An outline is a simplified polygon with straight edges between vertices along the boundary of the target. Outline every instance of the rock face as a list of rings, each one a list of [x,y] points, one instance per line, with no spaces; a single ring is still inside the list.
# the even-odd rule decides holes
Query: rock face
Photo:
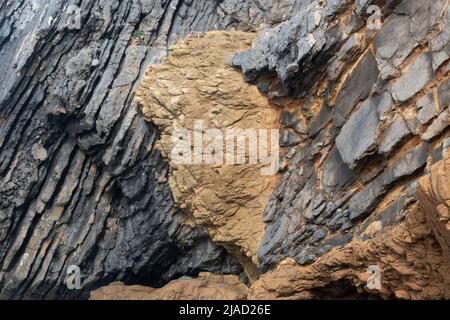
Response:
[[[120,284],[113,284],[92,293],[91,299],[200,299],[206,297],[214,298],[257,299],[328,299],[332,298],[373,299],[377,298],[416,299],[441,299],[450,297],[450,281],[448,274],[450,270],[449,255],[449,200],[450,152],[447,152],[445,159],[432,166],[430,172],[419,180],[417,192],[406,195],[402,189],[395,190],[390,198],[385,200],[381,207],[388,208],[400,197],[416,198],[420,199],[406,210],[404,219],[395,226],[386,227],[378,220],[374,219],[366,229],[363,237],[352,241],[343,248],[332,250],[309,266],[299,266],[293,259],[286,259],[274,270],[263,274],[248,290],[231,277],[206,277],[201,275],[195,279],[175,281],[160,289],[141,287],[127,287]],[[368,269],[375,266],[380,270],[381,280],[381,287],[377,289],[369,288],[367,282],[370,276]],[[202,295],[213,287],[216,293]],[[204,284],[201,291],[198,287],[200,283]]]
[[[5,0],[0,5],[0,298],[49,298],[86,297],[93,288],[112,281],[161,285],[173,278],[203,270],[218,273],[239,273],[241,269],[238,263],[199,228],[185,224],[174,204],[169,185],[160,178],[167,175],[168,168],[158,150],[153,147],[158,134],[155,125],[145,122],[131,99],[133,91],[147,65],[160,61],[174,41],[195,32],[235,27],[251,31],[262,25],[270,26],[288,18],[290,13],[304,6],[301,1],[273,5],[273,1],[251,1],[129,0],[124,1],[94,0],[79,1],[79,7],[68,6],[65,1],[18,1]],[[78,265],[83,274],[89,275],[83,282],[83,291],[67,290],[64,282],[69,265]]]
[[[206,273],[201,273],[194,279],[184,279],[174,280],[162,288],[157,289],[141,286],[126,286],[121,283],[115,283],[92,292],[90,298],[92,300],[243,300],[247,298],[248,292],[248,288],[240,282],[238,277],[231,275],[225,275],[219,276]]]
[[[299,264],[310,264],[326,253],[352,242],[367,238],[365,230],[376,224],[382,229],[394,228],[405,219],[406,214],[417,201],[415,196],[400,196],[389,208],[382,205],[397,189],[411,195],[419,177],[434,163],[443,158],[443,153],[448,147],[449,105],[444,92],[450,76],[447,51],[450,44],[448,36],[449,8],[446,0],[432,2],[413,0],[409,1],[363,2],[359,8],[353,1],[328,1],[326,5],[314,0],[308,11],[300,12],[287,21],[264,31],[258,36],[252,48],[234,56],[232,64],[243,71],[247,79],[259,86],[269,78],[273,79],[266,90],[270,99],[283,107],[297,103],[296,118],[303,122],[305,118],[308,137],[284,150],[286,169],[264,213],[265,233],[259,251],[261,270],[266,271],[275,267],[286,258],[291,258]],[[369,16],[365,22],[364,12],[371,3],[380,6],[384,21],[375,29]],[[270,94],[275,90],[279,93],[276,97]],[[420,20],[420,29],[415,23]]]
[[[431,167],[430,173],[420,180],[417,193],[408,195],[411,199],[416,196],[419,200],[404,211],[405,218],[395,226],[385,227],[380,220],[372,219],[361,239],[355,239],[343,248],[335,249],[308,266],[298,266],[292,261],[285,261],[275,270],[263,275],[250,289],[249,299],[276,299],[280,298],[297,299],[317,299],[334,297],[369,298],[381,297],[386,299],[390,298],[407,299],[441,299],[450,297],[450,281],[448,274],[450,267],[448,258],[449,240],[449,199],[450,152],[447,152],[446,158]],[[381,272],[381,287],[378,291],[367,288],[368,266],[377,266]],[[403,190],[399,189],[392,192],[392,198],[383,203],[383,208],[395,202],[394,195],[402,197]],[[381,214],[375,211],[375,215]]]
[[[122,1],[82,0],[79,7],[68,8],[64,1],[54,0],[42,4],[5,0],[0,5],[0,298],[87,298],[90,291],[113,282],[144,285],[162,289],[129,288],[119,283],[96,291],[92,297],[99,298],[151,298],[376,298],[425,299],[450,298],[449,174],[450,120],[450,8],[448,0],[325,1],[313,0],[272,1],[208,0]],[[169,140],[176,121],[192,129],[191,119],[207,120],[216,128],[237,127],[280,128],[281,166],[278,176],[261,177],[258,166],[201,168],[174,164]],[[78,265],[85,276],[81,290],[69,290],[65,283],[69,266]],[[381,287],[367,287],[368,269],[380,271]],[[380,12],[372,16],[365,13],[371,4],[379,6]],[[162,60],[177,41],[170,58]],[[247,289],[236,279],[249,280]],[[202,34],[215,28],[228,31]],[[133,99],[135,91],[143,113]],[[183,276],[194,277],[170,282]],[[230,31],[232,27],[246,32]]]
[[[152,67],[145,73],[135,96],[146,118],[156,124],[162,133],[158,144],[162,153],[169,161],[170,170],[168,179],[176,203],[185,213],[185,223],[193,226],[200,225],[215,242],[225,247],[240,263],[249,278],[256,281],[258,273],[257,247],[264,231],[262,217],[264,209],[277,183],[276,171],[264,175],[264,171],[269,171],[276,161],[270,154],[278,156],[279,150],[272,148],[273,143],[266,142],[268,162],[264,163],[252,158],[248,144],[256,143],[252,138],[258,139],[259,130],[269,131],[268,138],[278,146],[279,112],[276,107],[270,107],[266,98],[253,86],[246,84],[241,74],[225,64],[226,59],[235,52],[247,49],[255,38],[255,34],[239,32],[211,32],[204,35],[199,35],[177,44],[173,47],[168,58],[160,65]],[[182,128],[188,130],[186,137],[176,131]],[[171,150],[183,151],[182,158],[188,161],[180,161],[178,153]],[[274,142],[270,135],[273,128],[277,135]],[[239,155],[234,153],[240,145],[244,147]],[[229,140],[228,133],[235,129],[235,134]],[[240,154],[246,161],[238,160]],[[226,145],[230,140],[233,146]],[[215,135],[208,136],[208,131]],[[230,155],[233,159],[228,161]]]

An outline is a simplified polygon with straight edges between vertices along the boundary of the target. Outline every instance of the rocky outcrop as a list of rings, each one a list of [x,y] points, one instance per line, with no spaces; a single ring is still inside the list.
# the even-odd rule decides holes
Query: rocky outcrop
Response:
[[[247,298],[390,298],[413,299],[449,298],[449,209],[448,184],[450,49],[450,8],[448,0],[344,0],[248,1],[130,0],[124,1],[82,0],[79,9],[82,29],[75,29],[64,1],[54,0],[44,3],[8,1],[0,3],[0,258],[0,298],[50,298],[87,297],[90,290],[114,282],[164,287],[137,295],[158,298],[205,297],[219,285],[224,297],[244,298],[247,294],[236,277],[196,276],[201,271],[239,276],[250,285]],[[169,138],[177,121],[191,129],[194,118],[209,121],[214,128],[243,127],[279,128],[282,162],[277,177],[256,176],[259,166],[199,168],[174,163]],[[70,265],[78,265],[85,276],[82,290],[72,291],[65,286],[66,271]],[[368,270],[377,267],[381,274],[381,288],[367,287]],[[117,285],[97,292],[110,298],[125,287]],[[171,57],[144,73],[148,66],[161,62],[176,41]],[[195,277],[166,285],[171,280],[184,276]],[[143,115],[133,100],[134,92],[143,109]],[[227,32],[202,33],[216,28]],[[232,26],[248,33],[231,31]]]
[[[169,161],[169,182],[176,203],[185,213],[185,223],[193,226],[200,225],[215,242],[223,246],[238,259],[250,279],[256,280],[258,273],[257,247],[264,231],[262,216],[265,207],[277,183],[276,171],[263,176],[264,170],[270,171],[271,163],[270,154],[279,153],[268,144],[267,163],[251,160],[247,144],[254,144],[253,135],[246,130],[251,129],[257,134],[262,130],[278,129],[279,111],[268,103],[256,87],[246,84],[241,74],[224,63],[235,52],[247,49],[255,38],[255,34],[239,32],[211,32],[204,35],[198,35],[175,45],[172,49],[168,58],[160,65],[149,68],[142,80],[136,94],[136,100],[141,107],[145,117],[157,125],[162,132],[158,144],[162,153]],[[242,156],[246,160],[240,163],[234,150],[243,145]],[[227,134],[232,130],[236,131],[230,139]],[[187,130],[187,137],[184,137],[180,129]],[[212,132],[215,136],[208,137],[208,132]],[[178,160],[180,150],[183,158]],[[232,147],[226,148],[230,140]],[[228,156],[234,157],[228,162]]]
[[[447,92],[449,77],[449,42],[448,29],[450,9],[446,0],[432,2],[413,0],[409,1],[329,1],[325,4],[315,0],[307,10],[298,13],[286,22],[261,32],[251,49],[234,55],[232,64],[241,69],[248,80],[260,87],[264,84],[269,84],[264,91],[271,100],[282,108],[296,104],[297,109],[284,111],[290,123],[307,123],[300,132],[304,138],[292,142],[284,152],[286,168],[264,214],[266,229],[259,251],[259,258],[263,272],[273,268],[286,258],[292,258],[299,264],[309,264],[335,248],[340,248],[353,241],[371,239],[371,227],[377,223],[381,229],[394,228],[404,220],[417,197],[411,197],[418,178],[434,163],[442,158],[443,152],[449,145],[449,125]],[[379,5],[380,12],[364,21],[366,9],[371,5]],[[400,195],[389,206],[382,206],[397,190],[403,190],[404,196]],[[374,19],[382,14],[383,19],[378,26]]]
[[[287,259],[280,263],[275,270],[266,273],[250,287],[247,293],[238,283],[227,282],[229,290],[233,293],[241,289],[242,295],[238,298],[255,299],[329,299],[334,298],[349,299],[437,299],[450,298],[450,281],[448,274],[450,267],[448,256],[448,196],[450,169],[450,152],[447,152],[445,159],[432,166],[430,172],[419,181],[417,196],[421,201],[414,204],[406,211],[404,220],[395,226],[383,228],[379,221],[373,222],[365,231],[374,234],[369,241],[354,240],[342,248],[332,250],[310,265],[300,266],[292,259]],[[196,293],[198,283],[204,283],[205,289],[216,285],[215,278],[207,280],[204,276],[191,280],[178,280],[160,289],[125,287],[119,284],[100,289],[92,294],[91,299],[181,299],[201,298],[196,294],[191,294],[193,289]],[[381,284],[380,288],[369,288],[368,283],[370,267],[379,267]],[[396,190],[383,206],[388,206],[395,201],[395,197],[401,196],[403,190]],[[220,298],[227,295],[218,296],[211,294],[211,298]],[[410,194],[410,200],[416,195]]]
[[[0,298],[49,298],[86,297],[89,291],[103,284],[113,281],[159,285],[183,275],[195,275],[201,270],[219,273],[240,273],[240,265],[198,227],[185,225],[175,207],[168,183],[163,181],[168,169],[159,151],[153,148],[158,133],[154,125],[145,121],[131,100],[133,91],[146,67],[161,60],[173,42],[192,33],[234,27],[252,31],[261,24],[269,26],[289,17],[291,9],[302,7],[301,1],[293,1],[283,5],[272,5],[273,1],[147,0],[112,1],[108,0],[85,0],[76,2],[78,8],[65,1],[19,1],[5,0],[0,6]],[[85,277],[82,291],[67,290],[65,283],[66,272],[70,265],[78,265]]]
[[[418,196],[421,206],[426,218],[432,229],[436,238],[448,260],[450,256],[450,210],[449,212],[450,205],[449,201],[450,197],[450,185],[449,181],[450,175],[450,152],[448,152],[446,159],[433,167],[430,173],[425,177],[422,180],[418,190]]]
[[[428,174],[420,180],[417,195],[420,201],[406,210],[404,220],[393,227],[384,227],[378,221],[372,223],[365,232],[375,234],[369,241],[354,240],[343,248],[331,251],[309,266],[298,266],[292,261],[285,261],[277,269],[262,276],[251,289],[249,299],[276,299],[280,298],[299,299],[325,298],[329,297],[421,299],[450,299],[450,280],[448,276],[450,265],[448,258],[448,199],[450,168],[450,152],[447,152],[446,158],[433,166]],[[377,266],[381,272],[381,288],[377,290],[367,289],[368,271],[369,266]],[[398,190],[392,194],[399,196]]]
[[[90,299],[93,300],[242,300],[247,298],[248,288],[240,282],[238,277],[231,275],[225,275],[219,276],[206,273],[201,273],[194,280],[189,278],[176,280],[171,282],[162,288],[157,289],[141,286],[126,286],[121,283],[114,283],[106,287],[101,288],[91,293]]]

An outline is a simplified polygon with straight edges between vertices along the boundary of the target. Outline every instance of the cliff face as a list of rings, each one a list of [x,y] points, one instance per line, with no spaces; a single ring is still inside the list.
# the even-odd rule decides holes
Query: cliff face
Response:
[[[81,1],[81,30],[66,25],[64,2],[56,0],[41,5],[6,0],[0,8],[0,298],[44,298],[85,297],[92,289],[116,281],[164,288],[156,289],[115,284],[92,293],[92,298],[291,298],[374,297],[411,299],[450,298],[449,225],[450,68],[450,9],[448,0],[326,1],[311,0],[285,1],[141,1]],[[213,128],[280,128],[281,167],[275,176],[261,176],[259,165],[227,166],[178,165],[171,156],[171,136],[177,125],[192,130],[194,120],[202,120]],[[82,291],[70,291],[64,283],[69,265],[78,265],[85,276]],[[381,271],[381,288],[367,288],[368,268],[375,266]],[[206,270],[199,278],[168,281],[184,276],[194,276]],[[212,29],[228,30],[203,34]],[[171,46],[170,56],[163,60]]]
[[[161,136],[158,143],[163,155],[170,161],[169,183],[176,203],[183,211],[183,216],[189,225],[201,225],[214,242],[224,247],[238,259],[248,277],[253,280],[257,280],[258,270],[258,245],[264,231],[262,216],[265,207],[276,186],[278,178],[272,174],[263,176],[264,170],[270,171],[271,162],[250,164],[248,151],[242,150],[242,156],[246,161],[239,164],[235,151],[238,147],[238,140],[233,136],[232,140],[233,148],[220,148],[226,144],[227,130],[234,130],[238,137],[244,137],[242,144],[246,149],[251,137],[244,131],[251,127],[257,134],[260,129],[270,130],[279,127],[279,111],[268,105],[267,100],[255,87],[245,83],[241,74],[224,63],[234,53],[248,48],[254,39],[256,34],[237,32],[211,32],[204,35],[196,35],[173,47],[168,58],[160,65],[150,68],[143,77],[136,95],[136,100],[141,107],[145,118],[155,123],[161,129]],[[186,144],[190,154],[183,154],[183,158],[190,161],[181,162],[174,159],[172,150],[182,150],[180,143]],[[204,152],[212,148],[214,152],[210,157],[222,159],[209,164],[203,162]],[[177,137],[177,130],[182,128],[189,130],[187,139],[173,141],[173,136]],[[233,157],[233,165],[224,161],[227,153]],[[198,146],[194,146],[195,140],[198,134],[202,134],[202,141],[198,141]],[[204,135],[208,130],[215,130],[213,138]],[[216,139],[221,137],[221,140],[217,146]],[[267,150],[273,153],[279,150]]]
[[[131,98],[140,77],[147,66],[162,59],[173,42],[195,32],[235,27],[250,30],[260,25],[271,25],[287,18],[294,7],[300,8],[301,1],[272,6],[270,0],[262,4],[253,1],[129,0],[125,1],[93,0],[77,1],[78,7],[71,7],[64,1],[21,1],[5,0],[0,5],[0,298],[60,298],[78,296],[86,297],[91,289],[113,281],[161,285],[174,278],[188,274],[195,275],[201,270],[219,273],[240,273],[241,267],[223,248],[213,243],[202,229],[184,224],[174,203],[169,184],[160,180],[167,175],[168,166],[154,146],[158,133],[155,125],[145,122]],[[77,265],[87,277],[83,281],[83,291],[69,291],[65,285],[66,271],[70,265]]]

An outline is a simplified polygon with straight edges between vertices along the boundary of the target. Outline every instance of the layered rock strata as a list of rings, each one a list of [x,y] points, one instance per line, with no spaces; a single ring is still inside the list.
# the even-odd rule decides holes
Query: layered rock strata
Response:
[[[378,222],[369,227],[374,236],[368,241],[354,240],[342,248],[330,251],[310,265],[300,266],[294,260],[289,258],[280,263],[275,270],[265,273],[245,291],[240,284],[235,284],[231,278],[219,278],[227,281],[227,294],[223,293],[223,284],[218,285],[215,278],[187,279],[173,282],[161,289],[123,287],[119,284],[100,289],[91,295],[91,299],[145,299],[174,298],[183,299],[196,298],[202,295],[196,291],[199,282],[204,283],[205,289],[218,286],[220,295],[211,295],[211,299],[234,295],[237,291],[244,294],[238,298],[253,299],[372,299],[437,299],[450,298],[450,280],[448,276],[450,265],[448,257],[448,239],[449,233],[448,222],[449,202],[450,152],[447,152],[445,158],[432,166],[429,173],[420,179],[416,193],[410,195],[410,199],[416,197],[420,200],[411,206],[405,213],[405,217],[397,226],[383,228]],[[376,266],[380,271],[380,288],[368,288],[368,280],[371,275],[368,271],[368,266]],[[396,190],[396,196],[400,196],[402,190]],[[187,290],[186,294],[177,295],[182,290]],[[395,202],[394,198],[383,205]]]
[[[449,146],[448,84],[450,80],[448,46],[449,1],[428,2],[415,0],[403,1],[354,3],[350,1],[327,3],[313,2],[309,8],[274,28],[262,31],[251,48],[234,56],[232,65],[241,69],[248,80],[270,99],[270,104],[280,107],[280,144],[285,147],[281,180],[264,212],[265,232],[259,247],[260,272],[275,268],[280,270],[264,274],[252,287],[249,298],[310,298],[339,296],[370,297],[373,292],[365,287],[367,269],[372,266],[380,268],[386,283],[374,294],[379,298],[448,298],[447,259],[446,210],[440,207],[437,216],[429,216],[419,207],[417,188],[420,177],[426,174],[435,163],[444,158]],[[371,26],[371,20],[363,21],[364,14],[371,3],[379,5],[384,18],[379,25]]]
[[[169,182],[176,204],[184,211],[187,225],[202,226],[215,242],[223,246],[239,260],[250,280],[256,280],[258,273],[257,247],[264,231],[262,216],[265,207],[277,183],[276,171],[270,169],[276,164],[279,150],[272,147],[278,145],[279,109],[269,105],[267,100],[255,87],[245,83],[242,74],[224,63],[233,53],[249,48],[256,34],[239,32],[211,32],[192,37],[173,46],[169,56],[162,64],[149,68],[142,80],[135,96],[145,117],[157,125],[162,131],[158,145],[163,154],[169,161]],[[259,156],[263,146],[268,148],[263,162]],[[187,138],[176,134],[179,129],[187,130]],[[254,154],[249,153],[253,146],[259,147]],[[271,135],[273,129],[277,134],[274,142]],[[180,161],[178,151],[184,152],[182,156],[184,161]],[[228,136],[229,130],[234,130],[234,135]],[[186,145],[187,150],[182,150],[180,144]],[[263,144],[259,138],[266,138]],[[262,129],[265,136],[260,137]],[[239,162],[239,155],[244,161]]]
[[[206,273],[201,273],[194,279],[187,278],[175,280],[161,288],[157,289],[141,286],[126,286],[121,283],[114,283],[106,287],[101,288],[91,293],[90,299],[93,300],[242,300],[246,298],[248,294],[248,288],[242,284],[237,276],[231,275],[225,275],[219,276]]]
[[[112,281],[121,281],[158,286],[183,275],[195,275],[201,270],[219,273],[240,273],[241,267],[225,250],[216,244],[200,228],[184,225],[174,204],[169,185],[160,178],[167,175],[168,168],[160,154],[153,146],[158,134],[155,125],[146,122],[130,99],[140,77],[149,64],[161,61],[174,41],[186,37],[191,33],[232,27],[249,30],[272,25],[289,18],[293,9],[303,7],[302,1],[291,1],[274,5],[275,1],[145,0],[20,1],[6,0],[0,2],[0,298],[51,298],[86,297],[90,290]],[[81,290],[68,290],[65,283],[68,267],[78,265],[85,276]]]
[[[431,165],[442,159],[444,151],[449,147],[449,107],[448,90],[450,81],[449,62],[449,33],[450,11],[448,0],[430,1],[411,0],[407,1],[329,1],[326,5],[317,0],[307,11],[300,12],[284,23],[261,32],[251,49],[234,56],[233,63],[275,103],[286,109],[281,113],[281,142],[286,148],[284,154],[286,169],[264,213],[265,234],[258,253],[263,272],[292,257],[298,264],[308,264],[335,248],[340,248],[353,241],[366,241],[374,237],[373,226],[378,224],[378,229],[388,229],[402,223],[417,199],[413,195],[418,178],[427,172]],[[371,5],[379,5],[380,12],[364,21],[366,9]],[[379,26],[373,21],[382,14]]]

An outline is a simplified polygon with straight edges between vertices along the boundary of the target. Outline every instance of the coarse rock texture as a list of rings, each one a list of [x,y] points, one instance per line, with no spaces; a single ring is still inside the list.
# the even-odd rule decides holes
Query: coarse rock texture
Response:
[[[229,130],[236,130],[237,136],[247,139],[241,143],[256,143],[245,138],[243,130],[252,129],[257,135],[260,129],[270,130],[279,128],[279,113],[278,108],[270,106],[267,100],[255,87],[245,83],[242,74],[225,64],[226,59],[235,52],[247,49],[255,38],[255,34],[239,32],[221,32],[217,31],[189,39],[174,46],[168,58],[160,65],[150,67],[143,78],[136,93],[136,100],[141,107],[145,117],[157,125],[162,132],[158,145],[163,154],[169,161],[169,182],[176,203],[186,214],[186,223],[193,226],[200,225],[211,237],[213,241],[223,246],[238,259],[250,280],[256,280],[258,273],[257,249],[264,230],[262,217],[264,209],[277,183],[276,171],[269,175],[263,175],[265,165],[270,169],[270,164],[250,163],[248,145],[242,154],[246,158],[244,163],[237,164],[235,151],[238,141],[233,137],[233,148],[226,148],[226,135]],[[186,153],[182,156],[187,162],[177,162],[178,154],[171,154],[180,143],[188,144]],[[223,135],[218,146],[214,139],[208,142],[205,134],[207,129],[217,130],[216,134]],[[218,160],[211,164],[204,164],[206,153],[210,148],[214,149],[213,157]],[[176,133],[179,128],[190,130],[189,137],[180,142]],[[228,154],[235,158],[233,162],[225,161]],[[272,150],[268,144],[269,151],[278,157],[278,150]],[[203,134],[203,141],[198,136]],[[277,135],[275,143],[279,144]]]
[[[262,88],[271,101],[283,109],[290,124],[285,127],[298,131],[305,138],[292,141],[284,151],[284,169],[281,179],[264,213],[265,233],[259,249],[259,259],[262,273],[272,269],[288,257],[301,265],[311,264],[326,253],[343,247],[353,241],[371,241],[373,225],[388,230],[402,223],[418,199],[413,190],[419,178],[436,162],[441,160],[449,145],[450,131],[448,88],[450,74],[449,54],[450,39],[448,35],[450,19],[449,1],[406,0],[402,1],[313,1],[308,10],[297,13],[287,21],[260,33],[251,49],[235,54],[231,63],[243,71],[247,80]],[[374,20],[364,15],[369,5],[379,5],[383,18],[377,28],[373,26]],[[397,190],[402,190],[409,195],[393,197]],[[389,207],[381,207],[388,199],[395,199]]]
[[[124,0],[78,0],[81,29],[69,17],[67,0],[0,2],[0,298],[87,298],[90,291],[113,282],[161,287],[182,276],[194,277],[203,271],[215,274],[233,274],[251,286],[248,298],[390,298],[413,299],[449,298],[449,235],[448,154],[450,147],[450,0],[221,0]],[[195,101],[206,102],[191,110],[206,120],[212,111],[209,99],[220,102],[220,110],[232,110],[223,101],[239,101],[232,96],[220,97],[218,88],[227,84],[210,87],[203,82],[219,83],[226,73],[237,87],[235,93],[249,92],[246,104],[254,113],[245,122],[247,127],[270,123],[280,130],[282,153],[279,181],[242,185],[243,195],[252,200],[242,208],[236,193],[221,193],[219,208],[226,198],[240,204],[236,211],[254,208],[251,214],[227,221],[221,211],[206,210],[212,202],[194,202],[204,198],[182,188],[174,166],[165,162],[169,154],[163,138],[171,124],[147,122],[132,98],[142,78],[143,85],[154,80],[142,76],[149,65],[161,62],[174,42],[188,50],[171,59],[179,64],[153,67],[175,84],[166,94],[189,102],[190,94],[182,91],[176,76],[190,69],[194,79],[185,78]],[[208,66],[217,72],[199,79],[195,74],[209,65],[195,67],[189,46],[210,38],[209,30],[227,30],[217,43],[233,42],[213,54],[221,59]],[[65,284],[68,267],[77,264],[83,273],[82,290],[69,290]],[[366,288],[367,269],[378,265],[382,275],[382,290]],[[233,177],[215,173],[207,178],[227,179],[233,191],[243,175]],[[211,179],[187,184],[200,191]],[[151,100],[150,92],[140,92],[140,101]],[[225,61],[237,70],[227,68],[222,58],[243,49]],[[238,81],[239,71],[253,87]],[[147,107],[146,119],[158,119]],[[252,225],[232,225],[250,218]],[[191,292],[189,283],[197,283],[189,279],[182,291]],[[264,190],[262,197],[252,198],[257,190]],[[232,28],[257,34],[234,32]]]
[[[419,181],[417,195],[410,195],[409,200],[417,196],[419,201],[406,210],[404,219],[397,225],[390,227],[384,227],[377,221],[372,222],[364,232],[373,234],[370,240],[356,239],[342,249],[335,249],[308,266],[298,266],[291,260],[284,261],[274,271],[264,274],[252,287],[249,294],[249,299],[279,299],[350,298],[444,299],[450,299],[450,279],[447,275],[450,271],[449,248],[449,203],[450,151],[448,151],[445,159],[432,166],[430,172]],[[366,286],[369,275],[367,266],[379,266],[381,273],[381,282],[382,286],[380,290],[370,290]],[[392,194],[392,198],[382,204],[383,208],[396,201],[394,196],[401,197],[405,195],[404,190],[395,190]],[[375,215],[381,214],[376,211]]]
[[[309,266],[300,266],[289,258],[280,263],[275,270],[266,273],[247,290],[231,276],[218,278],[201,276],[195,279],[173,281],[161,289],[141,287],[127,287],[120,284],[113,284],[92,293],[91,299],[194,299],[204,297],[197,291],[200,282],[206,290],[212,287],[216,288],[218,295],[210,294],[212,299],[233,295],[248,299],[352,299],[435,299],[450,298],[450,262],[448,254],[450,229],[448,225],[449,219],[449,204],[450,150],[444,159],[432,166],[430,172],[424,177],[420,179],[416,194],[409,194],[402,188],[394,191],[391,198],[386,200],[374,215],[380,215],[384,209],[395,203],[397,197],[407,196],[411,201],[416,195],[420,201],[411,206],[405,213],[405,220],[392,227],[383,227],[378,221],[374,221],[366,230],[366,236],[372,233],[370,240],[356,239],[342,248],[332,250]],[[377,266],[381,272],[381,290],[368,288],[366,284],[369,277],[368,267]],[[226,278],[226,293],[221,289]],[[217,290],[217,279],[221,280]]]
[[[92,289],[112,281],[121,281],[159,286],[171,279],[204,271],[240,274],[241,267],[224,249],[212,242],[201,228],[186,225],[175,207],[168,182],[164,182],[168,168],[154,144],[158,133],[154,125],[146,122],[131,100],[133,90],[147,66],[162,60],[173,42],[190,34],[215,29],[237,28],[249,31],[288,19],[293,11],[304,7],[302,1],[288,1],[278,5],[277,1],[205,0],[138,0],[22,1],[6,0],[0,2],[0,298],[52,298],[87,297]],[[66,271],[70,265],[78,265],[87,278],[83,279],[82,290],[67,290],[65,283]]]
[[[194,279],[180,279],[172,281],[164,287],[157,289],[141,286],[126,286],[121,283],[113,283],[106,287],[99,288],[91,293],[90,300],[243,300],[247,298],[248,288],[242,284],[237,276],[231,275],[215,275],[207,273],[201,273]]]
[[[445,161],[440,162],[432,168],[431,173],[421,180],[418,190],[418,196],[422,208],[428,221],[432,227],[434,233],[448,261],[450,258],[450,159],[450,152],[449,152]]]

